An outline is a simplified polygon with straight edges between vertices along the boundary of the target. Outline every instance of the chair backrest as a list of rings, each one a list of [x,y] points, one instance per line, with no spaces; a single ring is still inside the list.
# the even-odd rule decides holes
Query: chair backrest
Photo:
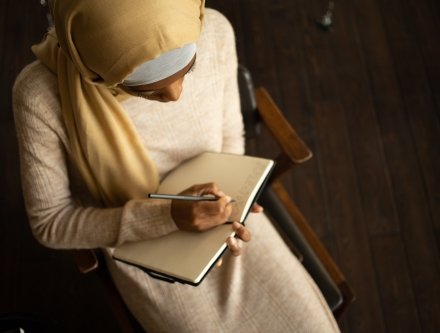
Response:
[[[261,132],[261,119],[258,112],[257,107],[257,103],[255,98],[254,87],[251,75],[248,69],[242,65],[238,65],[238,82],[240,95],[240,99],[241,111],[243,116],[243,120],[245,129],[246,139],[251,139],[257,137]]]

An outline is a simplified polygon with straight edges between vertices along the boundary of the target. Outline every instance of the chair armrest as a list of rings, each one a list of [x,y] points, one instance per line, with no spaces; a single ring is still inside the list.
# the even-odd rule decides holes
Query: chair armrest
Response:
[[[274,190],[274,185],[280,183],[276,181],[273,185],[265,188],[259,199],[260,203],[265,207],[265,212],[270,218],[276,229],[280,229],[287,237],[286,245],[294,244],[296,249],[301,253],[302,259],[302,263],[321,291],[328,304],[332,311],[336,311],[343,303],[343,294],[338,286],[329,274],[321,259],[316,254],[312,246],[308,241],[303,232],[299,227],[291,214],[287,209],[284,202]]]
[[[284,116],[265,88],[260,87],[255,90],[255,95],[257,103],[257,108],[260,116],[264,124],[273,136],[275,140],[283,152],[276,159],[278,169],[276,169],[273,175],[273,179],[275,179],[280,175],[288,170],[294,165],[302,163],[310,159],[313,155],[311,151],[302,140],[295,131]]]
[[[355,299],[355,295],[353,291],[346,281],[346,279],[340,270],[311,227],[294,202],[291,198],[289,194],[280,181],[275,181],[270,185],[283,205],[292,217],[296,224],[296,225],[301,231],[304,237],[313,249],[316,255],[319,259],[334,282],[338,287],[342,295],[342,302],[335,310],[333,308],[335,317],[339,317]]]

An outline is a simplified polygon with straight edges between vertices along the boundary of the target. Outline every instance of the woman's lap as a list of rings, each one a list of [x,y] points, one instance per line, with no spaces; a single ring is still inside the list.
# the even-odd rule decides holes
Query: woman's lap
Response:
[[[222,267],[215,267],[198,287],[178,283],[172,284],[151,278],[140,270],[112,260],[107,260],[116,284],[131,311],[148,332],[251,332],[336,332],[338,329],[331,313],[318,289],[297,259],[286,246],[264,214],[250,214],[246,223],[252,234],[251,242],[242,244],[244,253],[238,257],[233,257],[226,253],[223,257]]]

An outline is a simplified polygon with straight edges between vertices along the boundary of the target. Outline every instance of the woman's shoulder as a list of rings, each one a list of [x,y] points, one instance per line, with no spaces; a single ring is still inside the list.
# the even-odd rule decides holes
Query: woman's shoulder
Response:
[[[55,120],[59,122],[61,110],[58,90],[57,77],[46,67],[40,61],[34,61],[23,68],[16,78],[12,91],[14,113],[16,119],[38,118],[47,122]]]
[[[20,104],[23,105],[39,106],[39,109],[49,108],[53,110],[54,108],[58,109],[60,104],[59,99],[57,78],[55,74],[50,71],[47,67],[43,65],[40,61],[36,60],[23,68],[16,78],[12,89],[14,105]]]
[[[203,28],[202,33],[197,44],[198,54],[202,55],[210,61],[215,61],[219,64],[224,64],[226,59],[231,60],[231,58],[235,58],[235,54],[236,50],[234,30],[231,24],[225,16],[217,10],[206,8]]]
[[[57,81],[56,77],[48,68],[43,65],[40,61],[36,60],[23,68],[16,78],[13,88],[13,94],[19,96],[22,98],[36,98],[42,94],[46,94],[52,92],[54,95],[58,90],[57,85]]]
[[[222,13],[215,9],[209,8],[205,8],[204,28],[207,33],[211,33],[220,34],[221,38],[230,36],[234,34],[233,27],[229,21]]]

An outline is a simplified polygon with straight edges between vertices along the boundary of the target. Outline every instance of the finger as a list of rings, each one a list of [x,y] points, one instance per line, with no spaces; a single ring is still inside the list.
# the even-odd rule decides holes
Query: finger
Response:
[[[235,257],[240,255],[241,253],[241,249],[236,238],[231,236],[229,236],[226,242],[228,247],[231,252],[232,255],[235,256]]]
[[[211,182],[212,183],[207,183],[195,184],[193,185],[181,192],[181,194],[196,195],[203,196],[201,195],[211,194],[216,196],[220,196],[221,194],[225,194],[219,190],[217,185],[215,183]]]
[[[251,212],[254,213],[260,213],[264,211],[264,208],[260,205],[256,203],[255,202],[251,208]]]
[[[200,195],[212,194],[213,195],[220,198],[225,196],[225,193],[218,188],[217,184],[212,182],[213,183],[209,183],[201,184],[197,185]]]
[[[246,227],[241,224],[237,222],[233,222],[232,227],[235,232],[237,237],[245,242],[249,242],[251,239],[251,233]]]
[[[219,199],[215,201],[220,204],[220,205],[225,207],[234,201],[232,199],[230,196],[226,195],[225,195],[221,197],[219,197]]]
[[[221,257],[217,262],[216,265],[218,267],[222,266],[223,260]]]
[[[222,222],[226,221],[229,217],[232,212],[231,199],[229,196],[225,196],[215,201],[203,201],[197,203],[198,209],[205,214],[212,217],[217,217],[217,219],[222,220]]]

